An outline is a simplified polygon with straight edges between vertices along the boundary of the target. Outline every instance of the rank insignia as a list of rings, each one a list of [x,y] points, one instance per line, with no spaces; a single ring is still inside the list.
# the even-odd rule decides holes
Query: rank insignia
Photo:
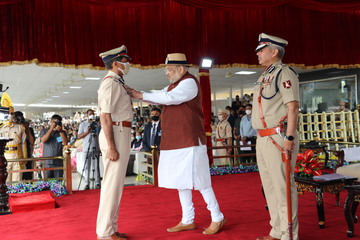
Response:
[[[291,86],[291,82],[292,81],[288,80],[284,82],[283,83],[284,88],[289,89]]]
[[[268,68],[267,71],[268,73],[272,73],[275,69],[277,67],[274,66],[272,66]]]

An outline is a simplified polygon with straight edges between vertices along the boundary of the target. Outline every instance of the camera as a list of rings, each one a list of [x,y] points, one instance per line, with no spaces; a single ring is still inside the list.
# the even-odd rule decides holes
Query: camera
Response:
[[[55,124],[56,122],[56,126],[62,126],[62,122],[60,121],[56,121]]]
[[[16,120],[18,123],[22,123],[22,124],[26,122],[25,118],[22,116],[18,116],[17,118],[16,116]]]
[[[97,133],[98,123],[100,120],[100,118],[99,117],[95,117],[97,118],[93,119],[89,127],[90,128],[90,132],[93,133]]]

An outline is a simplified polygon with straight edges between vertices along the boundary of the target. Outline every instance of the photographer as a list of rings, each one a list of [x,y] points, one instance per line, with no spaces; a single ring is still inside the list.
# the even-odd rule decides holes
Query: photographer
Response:
[[[67,146],[68,142],[66,134],[62,127],[62,117],[56,114],[51,117],[50,123],[50,127],[45,129],[41,130],[39,137],[44,144],[43,153],[43,157],[49,157],[62,156],[63,146]],[[59,159],[53,159],[51,160],[45,160],[45,168],[63,167],[63,160]],[[58,178],[63,177],[63,170],[51,170],[46,172],[46,178]]]
[[[99,159],[99,141],[98,143],[99,122],[94,116],[94,111],[88,108],[87,113],[88,119],[80,124],[78,134],[78,139],[83,138],[83,155],[82,153],[84,164],[84,168],[83,172],[85,172],[85,186],[84,190],[90,189],[90,183],[89,178],[90,180],[91,165],[94,169],[95,188],[100,188],[100,182]]]

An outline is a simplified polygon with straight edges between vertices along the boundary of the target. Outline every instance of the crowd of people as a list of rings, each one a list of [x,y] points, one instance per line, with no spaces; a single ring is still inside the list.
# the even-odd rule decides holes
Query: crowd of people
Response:
[[[247,146],[241,147],[242,145],[252,145],[256,144],[256,132],[252,127],[251,122],[253,95],[246,94],[241,99],[238,94],[230,106],[226,106],[225,109],[220,109],[217,117],[213,115],[211,126],[213,132],[212,134],[213,146],[224,147],[214,152],[214,155],[225,156],[235,154],[240,154],[255,153],[255,146]],[[227,157],[214,159],[214,165],[227,165],[231,164],[231,158]],[[236,158],[242,163],[249,162],[256,162],[256,156],[251,156],[249,157],[240,157]],[[240,147],[234,148],[231,147],[235,145]]]

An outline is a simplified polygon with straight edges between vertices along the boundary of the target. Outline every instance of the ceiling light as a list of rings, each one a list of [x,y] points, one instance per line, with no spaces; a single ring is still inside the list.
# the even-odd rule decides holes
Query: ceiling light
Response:
[[[68,88],[75,89],[79,89],[83,87],[79,86],[71,86]]]
[[[201,61],[200,68],[207,69],[211,69],[213,64],[213,59],[209,58],[202,58]]]
[[[240,72],[235,72],[235,74],[240,75],[249,75],[257,73],[253,71],[238,71]]]
[[[87,77],[84,79],[89,80],[99,80],[102,78],[94,77]]]
[[[63,94],[69,94],[69,92],[63,92]]]
[[[52,99],[46,99],[44,100],[50,101],[54,100]]]
[[[59,98],[61,96],[51,96],[54,98]]]
[[[225,78],[229,78],[233,76],[233,73],[231,72],[227,72],[225,76]]]

